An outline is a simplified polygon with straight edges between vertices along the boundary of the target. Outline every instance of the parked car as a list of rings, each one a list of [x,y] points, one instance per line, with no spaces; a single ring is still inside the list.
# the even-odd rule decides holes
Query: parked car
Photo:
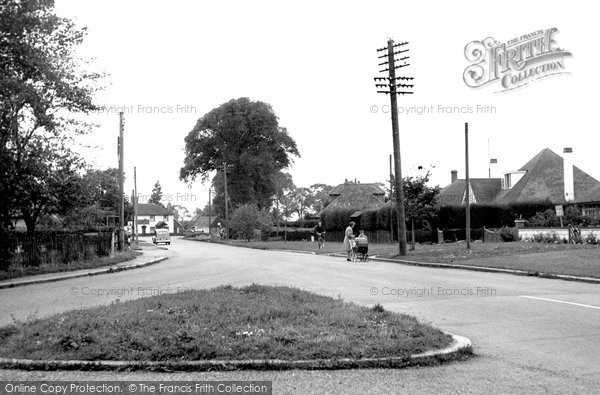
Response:
[[[169,229],[156,229],[154,234],[152,237],[152,242],[157,245],[160,243],[165,243],[166,245],[170,245],[171,240],[170,239]]]

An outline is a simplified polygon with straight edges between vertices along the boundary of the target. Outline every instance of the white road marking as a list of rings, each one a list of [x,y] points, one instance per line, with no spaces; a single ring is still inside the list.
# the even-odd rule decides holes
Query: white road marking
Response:
[[[600,307],[591,305],[577,303],[565,301],[546,298],[523,295],[520,295],[520,297],[534,299],[548,301],[566,304],[574,305],[578,306],[591,308],[596,309],[600,309]]]

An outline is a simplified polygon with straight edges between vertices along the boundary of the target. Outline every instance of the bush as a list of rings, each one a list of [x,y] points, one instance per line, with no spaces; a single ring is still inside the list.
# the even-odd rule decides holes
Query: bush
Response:
[[[232,230],[248,240],[249,241],[253,238],[255,229],[262,230],[268,230],[271,225],[270,215],[265,211],[259,210],[255,205],[249,204],[244,204],[233,211],[230,221],[230,226]]]
[[[500,231],[500,236],[504,242],[511,242],[517,240],[518,240],[518,232],[519,231],[515,232],[517,230],[513,228],[503,227]]]
[[[560,239],[556,233],[552,232],[553,233],[544,233],[546,234],[541,233],[535,234],[533,237],[533,241],[541,243],[553,244],[562,243],[567,243],[567,239]]]
[[[591,232],[587,234],[584,240],[586,244],[600,244],[600,238],[599,238],[592,232]]]
[[[543,212],[539,212],[533,217],[529,219],[529,225],[536,227],[555,227],[560,226],[560,219],[556,215],[554,209],[549,209]]]

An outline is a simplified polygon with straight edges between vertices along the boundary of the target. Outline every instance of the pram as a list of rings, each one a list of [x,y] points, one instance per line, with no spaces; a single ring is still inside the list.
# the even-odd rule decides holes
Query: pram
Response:
[[[357,237],[355,240],[356,242],[354,247],[355,251],[353,251],[358,259],[360,261],[364,262],[368,262],[369,258],[368,253],[368,246],[369,242],[367,237]]]

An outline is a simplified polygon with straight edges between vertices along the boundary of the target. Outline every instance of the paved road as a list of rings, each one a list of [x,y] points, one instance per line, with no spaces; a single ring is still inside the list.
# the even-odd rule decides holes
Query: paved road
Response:
[[[381,262],[351,263],[339,258],[272,251],[252,250],[176,239],[171,248],[173,258],[146,268],[113,274],[0,290],[0,325],[11,323],[11,314],[17,319],[24,319],[31,314],[41,317],[64,310],[109,303],[117,299],[125,300],[187,288],[210,288],[221,284],[242,285],[253,283],[288,285],[366,305],[379,303],[389,310],[412,314],[443,329],[472,339],[477,357],[467,361],[436,367],[395,370],[320,371],[205,373],[166,375],[138,373],[124,374],[121,378],[150,379],[195,378],[274,379],[277,392],[310,392],[333,393],[371,391],[381,393],[410,391],[459,392],[503,392],[600,393],[600,285],[488,273],[416,267]],[[70,372],[50,373],[42,372],[0,371],[0,378],[110,378],[112,373]]]

